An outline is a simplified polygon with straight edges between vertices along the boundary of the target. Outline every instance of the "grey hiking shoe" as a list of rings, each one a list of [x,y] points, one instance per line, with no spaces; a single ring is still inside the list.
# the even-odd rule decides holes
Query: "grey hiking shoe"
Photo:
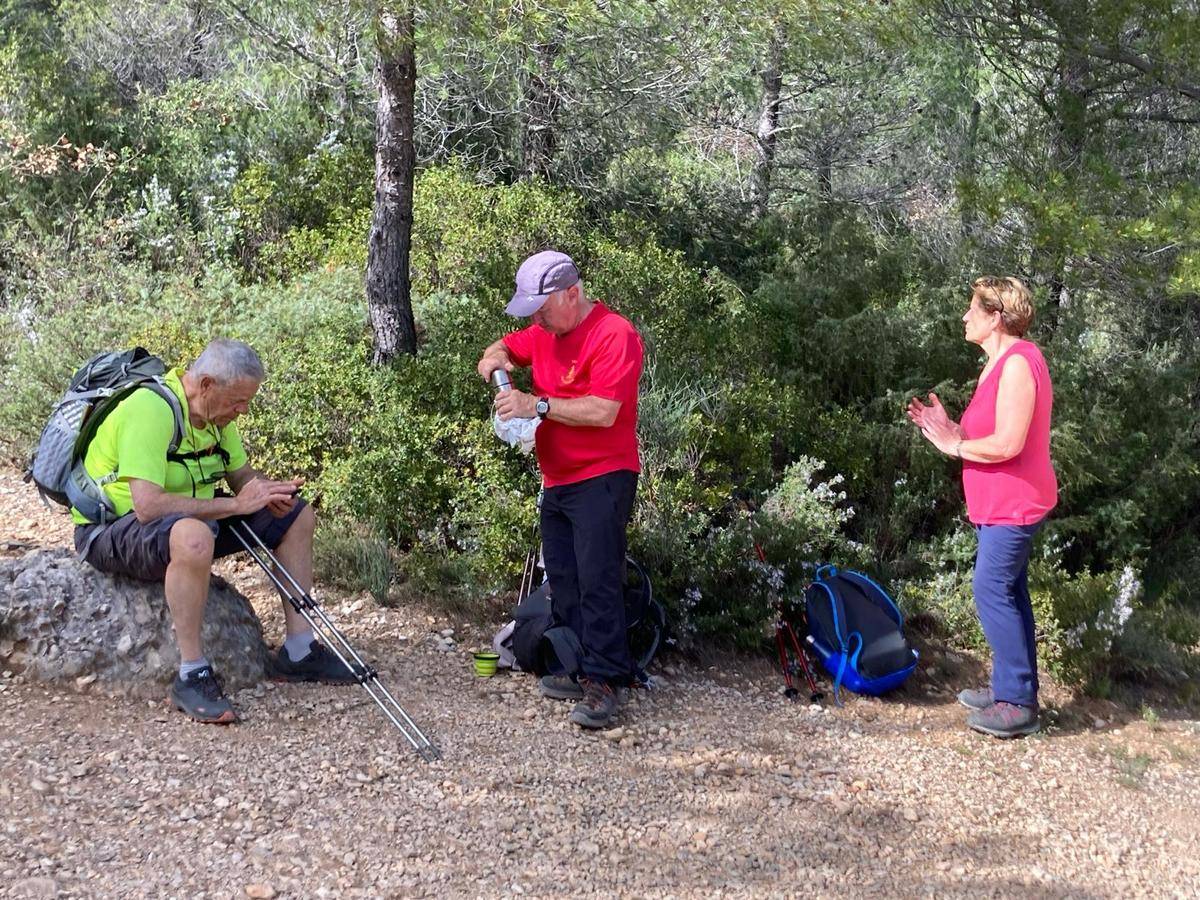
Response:
[[[274,680],[297,682],[319,682],[327,684],[352,684],[358,681],[355,675],[323,644],[315,640],[310,643],[309,653],[299,661],[293,662],[282,645],[272,659],[272,676]]]
[[[552,676],[548,675],[541,678],[538,685],[541,695],[548,698],[558,700],[582,700],[584,696],[584,690],[575,679],[568,676]]]
[[[967,689],[960,692],[957,696],[958,702],[962,705],[972,710],[981,710],[985,709],[993,704],[994,700],[992,692],[990,688],[981,688],[979,689]]]
[[[170,698],[175,707],[198,722],[214,724],[230,724],[237,721],[237,715],[223,691],[223,685],[209,665],[189,674],[186,679],[176,677],[171,689]]]
[[[1012,738],[1037,732],[1040,726],[1038,708],[1021,706],[1002,701],[998,701],[983,709],[972,712],[967,719],[968,726],[974,730],[1000,738]]]
[[[588,729],[599,729],[610,725],[620,702],[620,690],[603,681],[580,678],[579,683],[583,693],[582,699],[575,705],[569,717],[572,722]]]

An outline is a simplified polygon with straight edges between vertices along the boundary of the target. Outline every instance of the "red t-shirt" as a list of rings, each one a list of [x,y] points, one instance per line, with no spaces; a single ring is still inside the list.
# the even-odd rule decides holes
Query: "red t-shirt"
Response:
[[[616,471],[641,471],[636,432],[638,389],[643,360],[643,347],[639,334],[629,321],[598,302],[576,329],[563,336],[553,335],[535,324],[505,336],[503,342],[514,365],[532,367],[534,395],[548,397],[553,415],[554,399],[593,396],[621,402],[615,422],[609,427],[571,426],[546,418],[536,430],[536,451],[546,487],[568,484]]]

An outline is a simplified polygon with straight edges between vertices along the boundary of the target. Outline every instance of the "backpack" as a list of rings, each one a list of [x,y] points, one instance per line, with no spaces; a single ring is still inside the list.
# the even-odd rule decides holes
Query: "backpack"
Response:
[[[55,405],[42,432],[26,473],[26,481],[32,478],[43,498],[68,507],[73,506],[92,523],[107,525],[118,516],[102,486],[116,479],[115,472],[96,480],[84,468],[84,456],[101,423],[118,404],[139,388],[149,388],[165,400],[172,410],[175,426],[168,450],[168,459],[178,461],[198,454],[179,455],[177,451],[184,434],[183,412],[177,396],[165,382],[166,367],[161,359],[136,346],[133,350],[104,352],[92,357],[73,376],[67,390]]]
[[[580,670],[583,651],[578,635],[570,627],[556,623],[552,609],[548,581],[520,602],[514,613],[514,619],[509,647],[519,669],[538,675],[576,675]]]
[[[909,644],[903,635],[903,617],[898,607],[886,591],[867,576],[853,571],[840,571],[831,564],[818,568],[815,579],[805,590],[806,613],[809,630],[808,642],[834,680],[835,697],[840,706],[840,687],[844,685],[858,694],[878,695],[899,687],[915,670],[918,654]]]
[[[537,675],[573,676],[579,674],[584,653],[579,635],[554,615],[548,579],[520,601],[514,613],[514,619],[501,628],[493,639],[493,648],[500,655],[499,666],[533,673]],[[642,686],[650,684],[645,670],[658,650],[666,628],[665,612],[653,597],[651,584],[643,569],[632,558],[627,558],[628,573],[624,591],[626,624],[634,666],[633,678]]]

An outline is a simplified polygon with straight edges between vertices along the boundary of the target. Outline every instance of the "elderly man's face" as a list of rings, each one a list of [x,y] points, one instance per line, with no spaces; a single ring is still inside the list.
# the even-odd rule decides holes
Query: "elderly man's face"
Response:
[[[250,379],[241,379],[225,383],[221,383],[207,376],[201,378],[198,412],[207,420],[223,428],[239,416],[247,412],[249,404],[259,389],[260,382]]]
[[[569,288],[549,295],[541,307],[532,314],[531,321],[549,333],[559,336],[567,334],[579,324],[579,287],[577,283]]]

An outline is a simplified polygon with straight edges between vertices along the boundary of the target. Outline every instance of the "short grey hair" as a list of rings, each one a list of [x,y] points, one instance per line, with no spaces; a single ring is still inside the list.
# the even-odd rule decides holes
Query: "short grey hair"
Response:
[[[261,383],[265,377],[265,369],[258,354],[248,344],[234,339],[219,338],[211,341],[204,349],[188,369],[189,373],[197,377],[206,375],[223,384],[246,379]]]

